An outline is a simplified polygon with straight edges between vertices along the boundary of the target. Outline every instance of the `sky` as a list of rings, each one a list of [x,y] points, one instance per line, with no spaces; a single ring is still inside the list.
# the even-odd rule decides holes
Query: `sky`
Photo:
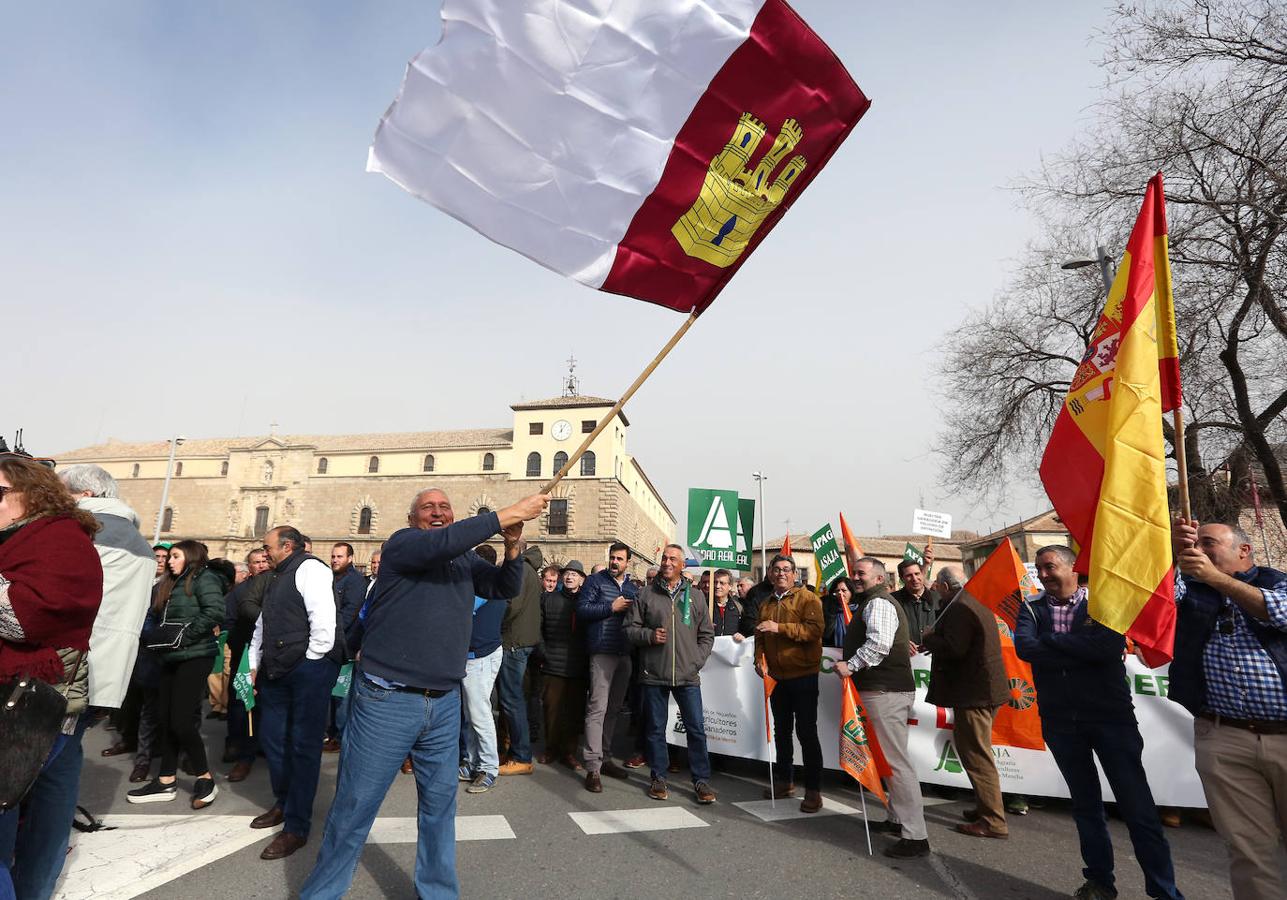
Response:
[[[68,0],[0,8],[0,270],[7,386],[0,390],[0,434],[25,427],[27,449],[46,454],[105,441],[268,434],[385,432],[508,426],[513,402],[557,396],[572,354],[584,394],[617,398],[683,321],[676,312],[581,287],[493,243],[365,169],[367,147],[411,57],[440,36],[439,1],[219,3]],[[1034,485],[1017,484],[1000,510],[979,509],[939,488],[940,413],[971,398],[944,395],[935,363],[952,352],[951,329],[998,293],[1035,225],[1010,186],[1077,135],[1104,84],[1092,33],[1108,21],[1103,3],[856,3],[843,0],[793,0],[793,6],[833,48],[874,104],[843,147],[628,406],[629,446],[684,527],[688,487],[757,492],[751,472],[765,472],[766,531],[811,531],[841,511],[860,535],[907,533],[915,506],[952,513],[955,527],[985,532],[1049,508]]]

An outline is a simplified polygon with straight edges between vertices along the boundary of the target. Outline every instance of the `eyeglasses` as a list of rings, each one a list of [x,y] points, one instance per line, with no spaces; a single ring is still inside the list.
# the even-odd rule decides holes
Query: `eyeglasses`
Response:
[[[774,567],[770,569],[771,574],[790,574],[795,570],[788,567]]]

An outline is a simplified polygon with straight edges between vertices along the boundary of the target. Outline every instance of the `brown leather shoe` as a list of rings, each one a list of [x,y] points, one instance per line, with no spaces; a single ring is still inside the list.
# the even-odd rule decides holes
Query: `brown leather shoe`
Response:
[[[766,799],[781,799],[793,797],[796,786],[792,783],[785,783],[775,782],[771,788],[766,787],[763,791],[763,797]]]
[[[815,790],[806,790],[805,795],[799,807],[801,812],[808,813],[815,813],[822,809],[823,805],[823,801],[820,792]]]
[[[710,786],[705,782],[698,782],[695,786],[696,799],[699,804],[708,805],[716,802],[716,794]]]
[[[595,793],[601,793],[603,790],[600,774],[596,772],[587,772],[585,779],[585,789],[590,792]]]
[[[629,775],[628,771],[610,760],[604,762],[601,769],[601,774],[618,779],[628,779]]]
[[[974,837],[1007,840],[1009,837],[1008,833],[994,831],[981,821],[965,824],[958,824],[955,829],[959,833]]]
[[[129,777],[129,782],[134,783],[142,783],[148,781],[151,768],[150,763],[137,763],[134,767]]]
[[[401,765],[400,770],[401,774],[413,774],[414,770],[412,758],[408,756],[404,760]]]
[[[583,771],[584,769],[581,763],[576,758],[574,754],[568,753],[559,761],[565,766],[575,771]]]
[[[250,827],[256,829],[261,829],[272,828],[282,824],[284,820],[284,813],[281,807],[275,806],[251,821]]]
[[[323,743],[322,750],[325,753],[338,753],[341,748],[340,742],[334,738],[326,738]]]
[[[120,755],[131,754],[136,752],[137,748],[133,746],[129,746],[123,743],[117,743],[101,751],[101,756],[106,757],[112,757]]]
[[[244,781],[253,769],[253,762],[243,761],[239,761],[234,766],[227,776],[227,780],[234,783]]]
[[[307,844],[308,838],[284,831],[277,835],[269,845],[260,853],[260,858],[266,860],[274,860],[286,858]]]

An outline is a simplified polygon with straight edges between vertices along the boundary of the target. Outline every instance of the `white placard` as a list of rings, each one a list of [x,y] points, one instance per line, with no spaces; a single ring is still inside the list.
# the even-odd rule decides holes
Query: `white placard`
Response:
[[[952,532],[951,525],[952,518],[950,514],[919,509],[915,509],[912,532],[916,534],[929,535],[950,540]]]

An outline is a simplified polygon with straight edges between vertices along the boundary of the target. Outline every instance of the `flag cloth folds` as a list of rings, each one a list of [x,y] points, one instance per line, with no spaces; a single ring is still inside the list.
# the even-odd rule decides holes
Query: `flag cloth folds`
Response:
[[[875,733],[868,726],[867,715],[851,679],[845,677],[843,681],[841,725],[839,737],[839,761],[841,767],[884,804],[886,797],[878,771],[877,758],[879,754]]]
[[[763,673],[764,708],[765,710],[766,732],[766,739],[771,746],[773,741],[772,728],[772,719],[770,703],[771,695],[776,686],[776,680],[771,677],[766,670]]]
[[[999,709],[994,720],[992,738],[992,744],[1040,750],[1044,748],[1035,688],[1031,667],[1017,656],[1013,638],[1013,631],[1025,601],[1039,592],[1010,541],[1008,537],[989,556],[962,589],[962,593],[971,597],[993,612],[996,621],[1011,699]]]
[[[1054,508],[1080,549],[1076,569],[1089,575],[1089,613],[1097,621],[1136,640],[1151,666],[1171,659],[1175,625],[1174,591],[1162,413],[1178,408],[1181,398],[1162,175],[1159,171],[1148,184],[1141,209],[1109,296],[1058,416],[1040,466],[1041,479]]]
[[[853,534],[846,521],[844,516],[841,512],[839,516],[843,547],[845,552],[847,570],[850,577],[854,575],[857,561],[860,557],[865,556],[865,552],[860,543]],[[846,625],[850,624],[851,616],[847,608],[844,612]]]
[[[231,684],[233,690],[249,712],[255,707],[254,687],[250,676],[249,653],[243,652],[237,671],[232,679]]]
[[[871,104],[833,53],[784,0],[655,0],[645,3],[568,3],[561,0],[443,0],[443,39],[410,62],[399,95],[380,121],[366,165],[489,238],[590,287],[637,298],[685,312],[704,310],[825,164]]]

